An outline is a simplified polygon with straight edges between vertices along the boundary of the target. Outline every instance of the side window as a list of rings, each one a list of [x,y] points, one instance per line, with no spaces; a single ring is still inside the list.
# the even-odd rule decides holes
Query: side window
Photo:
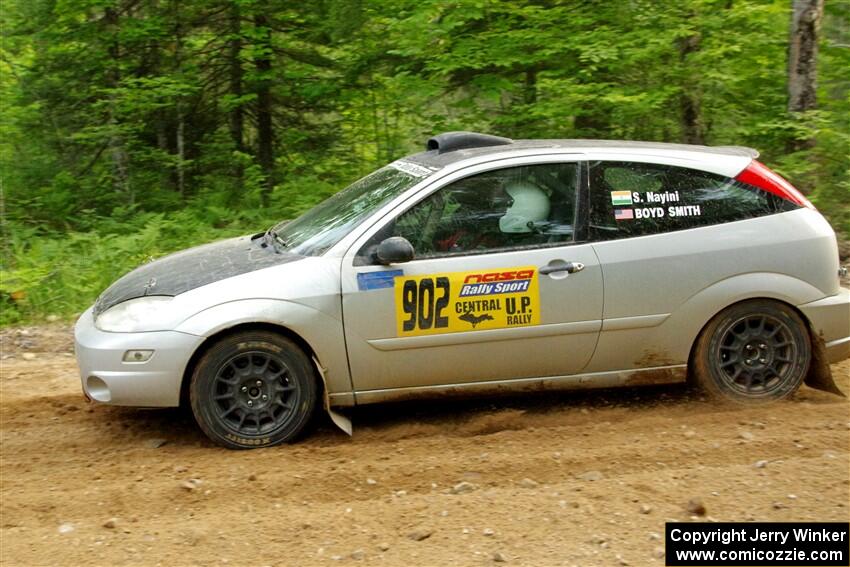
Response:
[[[668,232],[767,215],[794,209],[796,205],[774,195],[733,179],[711,173],[667,165],[630,162],[596,161],[590,163],[590,233],[593,240],[604,240]]]
[[[461,179],[437,191],[400,215],[377,233],[358,253],[359,264],[374,263],[375,250],[381,241],[391,236],[403,236],[414,246],[417,259],[456,255],[473,254],[527,247],[542,247],[573,242],[579,166],[576,162],[514,167],[491,171]]]

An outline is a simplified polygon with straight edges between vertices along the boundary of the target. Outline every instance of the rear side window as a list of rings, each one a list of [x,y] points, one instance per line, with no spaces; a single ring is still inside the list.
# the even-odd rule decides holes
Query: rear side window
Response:
[[[633,162],[596,161],[589,164],[591,239],[604,240],[668,232],[758,217],[796,209],[798,205],[740,181],[711,173],[674,166]]]

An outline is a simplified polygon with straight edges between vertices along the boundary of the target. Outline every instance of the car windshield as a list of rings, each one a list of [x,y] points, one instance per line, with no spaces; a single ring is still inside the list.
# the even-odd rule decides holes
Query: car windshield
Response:
[[[432,173],[432,170],[407,162],[397,161],[374,172],[359,180],[321,203],[293,221],[281,223],[271,229],[271,234],[286,251],[301,255],[315,256],[321,255],[382,206]]]

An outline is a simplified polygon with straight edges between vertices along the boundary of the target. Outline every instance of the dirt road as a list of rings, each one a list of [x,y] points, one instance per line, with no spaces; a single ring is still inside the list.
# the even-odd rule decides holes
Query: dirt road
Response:
[[[2,453],[0,561],[4,565],[496,565],[662,565],[664,521],[698,519],[688,511],[688,500],[700,499],[710,520],[850,520],[850,402],[804,387],[793,400],[771,407],[735,410],[710,405],[680,386],[462,402],[417,403],[363,409],[354,415],[355,435],[351,440],[325,423],[300,444],[250,452],[232,452],[210,445],[186,414],[176,410],[150,411],[89,406],[81,395],[67,328],[4,331],[0,409]],[[850,364],[833,366],[841,390],[850,393]]]

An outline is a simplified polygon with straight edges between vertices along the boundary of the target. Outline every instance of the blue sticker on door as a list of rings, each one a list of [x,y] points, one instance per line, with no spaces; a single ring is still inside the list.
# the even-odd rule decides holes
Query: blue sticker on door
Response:
[[[391,288],[394,286],[394,277],[403,276],[403,270],[388,270],[386,271],[380,271],[360,273],[357,274],[358,289],[361,291]]]

